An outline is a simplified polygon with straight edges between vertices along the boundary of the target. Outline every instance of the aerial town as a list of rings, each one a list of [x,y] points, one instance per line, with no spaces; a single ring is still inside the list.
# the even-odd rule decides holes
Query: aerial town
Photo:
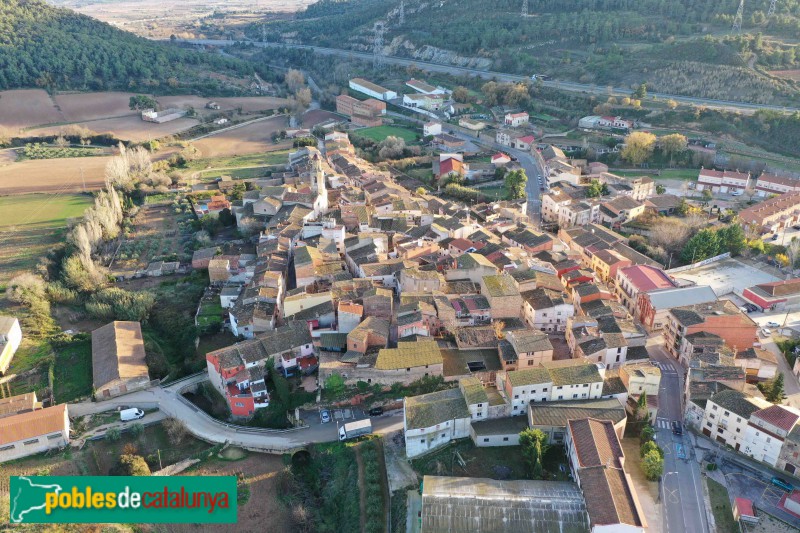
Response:
[[[800,530],[800,175],[790,169],[737,167],[714,156],[715,140],[653,126],[636,102],[599,104],[564,133],[553,133],[553,117],[488,93],[506,83],[492,80],[477,91],[420,64],[394,67],[389,76],[368,68],[335,77],[336,97],[323,101],[309,72],[291,69],[268,82],[255,74],[252,97],[132,96],[123,121],[140,137],[127,144],[110,134],[62,133],[2,149],[25,160],[104,157],[103,178],[87,185],[83,162],[72,192],[61,186],[43,191],[49,200],[13,211],[17,221],[2,232],[0,268],[5,299],[0,308],[0,514],[3,522],[26,522],[8,489],[14,476],[236,476],[238,524],[194,525],[192,530],[399,532],[787,532]],[[58,222],[67,230],[25,259],[17,253],[34,241],[16,238],[61,195],[76,193],[88,202]],[[58,95],[62,115],[79,108],[73,95]],[[0,159],[0,212],[15,209],[6,195]],[[525,79],[525,91],[549,77],[535,74]],[[0,90],[0,126],[10,97]],[[630,95],[647,99],[644,83]],[[99,116],[74,124],[118,120]]]

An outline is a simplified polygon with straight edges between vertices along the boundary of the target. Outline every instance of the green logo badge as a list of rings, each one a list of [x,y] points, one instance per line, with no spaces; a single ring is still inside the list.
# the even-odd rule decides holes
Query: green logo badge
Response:
[[[237,523],[237,482],[235,476],[140,477],[136,476],[12,476],[10,480],[10,523]]]

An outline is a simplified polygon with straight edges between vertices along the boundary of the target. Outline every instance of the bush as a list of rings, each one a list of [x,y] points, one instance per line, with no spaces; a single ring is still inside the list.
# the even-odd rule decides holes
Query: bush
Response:
[[[151,471],[144,458],[138,455],[124,454],[120,456],[119,463],[110,470],[109,475],[122,476],[151,476]]]
[[[112,442],[115,442],[119,440],[121,435],[120,429],[116,427],[112,427],[107,430],[105,436],[106,439]]]

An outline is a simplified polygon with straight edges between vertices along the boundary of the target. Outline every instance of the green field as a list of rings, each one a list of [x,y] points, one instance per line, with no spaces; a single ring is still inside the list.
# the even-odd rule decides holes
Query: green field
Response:
[[[282,151],[267,152],[250,154],[235,156],[221,157],[193,160],[187,166],[188,169],[193,170],[216,169],[228,168],[232,169],[237,168],[277,165],[287,163],[289,150],[280,150]]]
[[[665,180],[669,179],[676,180],[694,181],[698,178],[699,169],[662,169],[659,175],[635,170],[608,170],[612,173],[624,177],[630,177],[647,176],[657,180],[661,179]]]
[[[495,186],[483,187],[477,188],[477,190],[487,197],[489,201],[499,200],[503,200],[507,199],[507,193],[505,189],[502,185],[493,185]]]
[[[417,138],[417,132],[404,127],[386,125],[388,126],[380,126],[361,129],[354,132],[353,135],[367,138],[379,143],[389,136],[393,136],[402,138],[408,143],[415,142]]]
[[[707,477],[706,479],[712,510],[716,523],[718,531],[737,531],[738,527],[733,519],[732,510],[728,492],[724,486],[713,480]]]
[[[80,342],[76,342],[65,347],[53,347],[55,354],[54,377],[54,395],[58,403],[72,402],[80,398],[87,397],[92,394],[92,364],[91,341],[87,340]]]
[[[93,201],[92,195],[82,194],[30,194],[0,197],[0,276],[0,284],[7,281],[22,271],[28,270],[34,267],[38,261],[55,243],[62,242],[68,219],[80,217]]]
[[[260,167],[231,169],[219,169],[200,172],[200,181],[209,181],[224,176],[230,176],[234,179],[247,179],[264,177],[269,170],[273,169],[273,167],[267,166],[258,166]]]

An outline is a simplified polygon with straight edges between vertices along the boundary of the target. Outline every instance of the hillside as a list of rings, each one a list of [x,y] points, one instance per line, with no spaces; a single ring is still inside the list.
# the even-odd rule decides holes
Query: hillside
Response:
[[[27,87],[41,87],[51,90],[79,89],[96,90],[123,88],[130,90],[145,89],[149,92],[171,92],[189,87],[199,90],[231,92],[235,90],[234,86],[203,76],[207,72],[226,74],[232,78],[245,76],[252,73],[253,68],[244,62],[220,56],[182,49],[176,46],[149,41],[73,11],[52,7],[40,0],[0,0],[0,90]]]
[[[773,76],[766,71],[797,69],[800,64],[800,56],[794,43],[800,32],[800,0],[781,0],[773,17],[766,18],[770,0],[747,1],[742,35],[732,36],[730,30],[738,1],[702,2],[695,0],[529,0],[529,17],[520,16],[522,0],[405,0],[403,24],[399,19],[399,0],[389,3],[372,0],[320,0],[289,21],[271,21],[250,27],[247,34],[253,38],[371,51],[372,28],[376,20],[386,21],[385,50],[388,54],[474,66],[512,73],[544,73],[558,78],[598,84],[637,85],[645,80],[653,91],[761,102],[800,102],[800,88],[794,81]],[[674,76],[675,71],[687,72],[682,76]]]

